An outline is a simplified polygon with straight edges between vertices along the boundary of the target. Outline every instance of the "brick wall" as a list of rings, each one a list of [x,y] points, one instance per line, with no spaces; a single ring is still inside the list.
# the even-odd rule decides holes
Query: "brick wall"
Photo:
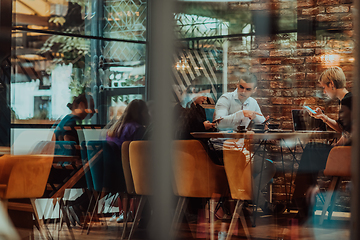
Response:
[[[237,79],[236,74],[243,65],[248,63],[250,72],[254,73],[258,79],[258,89],[255,96],[260,105],[264,115],[270,115],[275,123],[279,123],[283,129],[292,129],[291,109],[298,108],[305,104],[311,107],[319,106],[331,117],[336,119],[338,108],[337,101],[323,98],[321,90],[317,85],[318,78],[323,70],[334,65],[341,67],[345,73],[348,81],[347,88],[351,90],[353,78],[354,55],[353,26],[353,0],[299,0],[297,1],[259,1],[236,3],[231,4],[233,8],[246,9],[250,11],[262,11],[272,16],[280,16],[279,20],[293,15],[297,15],[297,30],[289,33],[280,33],[270,36],[253,35],[251,46],[247,48],[241,45],[241,39],[231,39],[229,43],[228,77],[229,81]],[[274,198],[280,200],[284,200],[285,196],[284,178],[282,172],[282,163],[279,152],[276,147],[267,149],[277,165],[279,171],[274,181]],[[285,162],[287,186],[289,191],[291,180],[292,155],[285,151]],[[326,187],[328,180],[320,181],[320,185]],[[300,160],[301,150],[297,150],[296,156]],[[295,173],[298,164],[294,164],[295,169]]]

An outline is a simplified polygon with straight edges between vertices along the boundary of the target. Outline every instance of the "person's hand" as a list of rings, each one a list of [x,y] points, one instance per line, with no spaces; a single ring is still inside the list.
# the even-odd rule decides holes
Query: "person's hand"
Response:
[[[315,112],[315,114],[307,110],[307,111],[309,114],[311,116],[317,119],[323,119],[325,114],[324,114],[320,108],[318,107],[314,110]]]
[[[194,98],[193,102],[196,104],[201,104],[207,100],[207,97],[205,96],[199,96],[195,98]]]
[[[242,110],[245,117],[249,118],[251,120],[255,119],[257,115],[259,116],[263,116],[263,115],[255,111],[247,110]]]
[[[210,121],[204,121],[203,124],[206,130],[207,130],[211,129],[215,127],[215,123],[211,123]]]
[[[268,130],[268,126],[270,122],[268,121],[270,118],[269,114],[265,119],[264,123],[265,122],[264,130]]]

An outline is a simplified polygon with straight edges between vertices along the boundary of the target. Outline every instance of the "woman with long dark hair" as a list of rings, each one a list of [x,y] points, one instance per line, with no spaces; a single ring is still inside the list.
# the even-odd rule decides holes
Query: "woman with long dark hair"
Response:
[[[136,99],[129,103],[124,112],[122,116],[111,126],[107,132],[106,140],[115,142],[121,149],[121,146],[124,141],[129,141],[138,140],[142,139],[147,125],[149,121],[149,117],[148,108],[145,101]]]
[[[131,101],[120,118],[111,126],[107,132],[106,140],[115,142],[121,150],[122,143],[126,141],[130,141],[139,140],[143,139],[146,128],[148,124],[150,118],[147,105],[143,100],[135,100]],[[119,223],[125,219],[124,213],[121,209],[119,217],[116,220]],[[127,204],[124,201],[122,208],[125,209]],[[110,221],[115,220],[116,216],[115,214]],[[121,206],[121,202],[119,198],[119,207]],[[131,212],[127,213],[131,216]]]

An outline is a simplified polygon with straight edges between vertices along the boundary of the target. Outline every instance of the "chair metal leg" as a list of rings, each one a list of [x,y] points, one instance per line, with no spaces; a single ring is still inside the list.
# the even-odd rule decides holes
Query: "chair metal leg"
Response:
[[[87,234],[89,234],[92,220],[96,210],[97,210],[98,202],[100,198],[101,194],[98,194],[97,198],[96,199],[95,205],[91,216],[90,218],[89,225],[87,230]]]
[[[74,234],[73,234],[69,218],[68,217],[68,213],[66,209],[66,207],[62,198],[60,198],[59,201],[59,213],[61,210],[62,214],[62,221],[66,223],[67,227],[71,237],[71,239],[75,239]],[[61,229],[62,222],[60,222],[60,227],[58,231],[58,236]]]
[[[90,206],[91,208],[92,201],[94,197],[94,192],[92,192],[89,203],[87,210],[85,214],[83,225],[81,233],[81,235],[86,227],[86,222],[88,215],[90,211]]]
[[[128,240],[130,240],[137,226],[138,219],[139,221],[140,219],[140,218],[143,208],[145,204],[145,196],[141,196],[137,211],[136,210],[135,218],[130,231],[128,238]]]
[[[214,237],[215,231],[214,223],[215,209],[215,201],[214,199],[210,199],[210,213],[209,211],[210,215],[210,239],[213,240],[215,239],[215,235]]]
[[[250,240],[250,235],[247,225],[245,218],[242,211],[242,207],[241,205],[239,216],[240,214],[240,220],[244,230],[245,234],[248,240],[249,238]]]
[[[330,204],[335,187],[338,180],[338,177],[334,177],[327,192],[327,194],[323,208],[322,213],[319,224],[322,225],[325,217],[326,212]]]
[[[33,199],[30,199],[31,204],[34,211],[34,216],[36,221],[39,226],[39,231],[41,235],[44,239],[49,239],[53,240],[53,238],[50,232],[46,227],[44,224],[43,220],[39,218],[39,217],[35,203],[35,199],[31,198]]]
[[[123,231],[122,232],[120,240],[124,239],[126,233],[127,225],[127,224],[129,220],[130,214],[128,214],[128,210],[129,212],[131,211],[130,208],[130,202],[129,202],[130,200],[129,195],[126,193],[123,198],[122,201],[125,201],[125,209],[124,213],[125,219],[123,227]]]
[[[332,220],[331,219],[335,206],[335,202],[337,198],[338,194],[339,185],[341,181],[341,177],[338,177],[337,181],[336,182],[334,190],[333,195],[330,202],[330,209],[328,209],[328,220]]]
[[[230,240],[234,229],[236,225],[239,214],[240,210],[241,211],[243,204],[243,202],[239,200],[238,199],[234,210],[234,211],[229,228],[228,233],[226,239],[226,240]]]

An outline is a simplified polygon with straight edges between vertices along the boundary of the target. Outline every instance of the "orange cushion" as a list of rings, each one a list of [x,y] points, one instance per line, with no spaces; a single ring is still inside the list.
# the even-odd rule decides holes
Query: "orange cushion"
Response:
[[[327,160],[326,167],[324,171],[324,175],[329,176],[337,176],[350,177],[351,175],[351,146],[337,146],[333,148],[332,148],[330,152]]]

